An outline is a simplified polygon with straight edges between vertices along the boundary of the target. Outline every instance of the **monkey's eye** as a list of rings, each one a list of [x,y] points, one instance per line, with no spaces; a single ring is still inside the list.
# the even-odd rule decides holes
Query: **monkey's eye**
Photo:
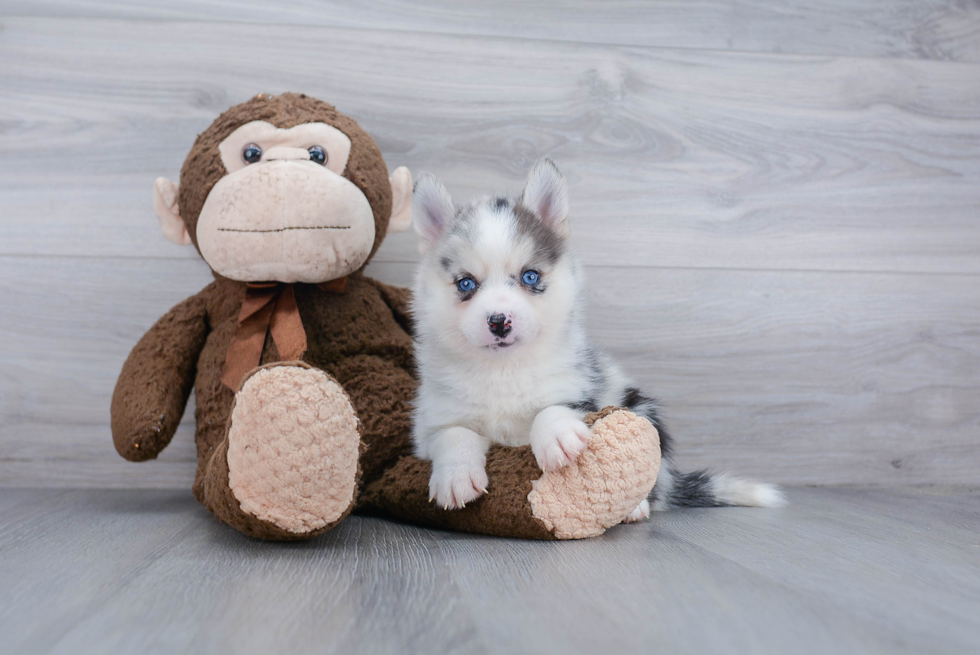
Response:
[[[310,155],[310,160],[321,165],[325,165],[328,158],[326,151],[321,146],[315,145],[307,149]]]
[[[249,143],[243,148],[242,157],[246,164],[252,164],[260,161],[262,156],[262,149],[257,145],[253,143]]]

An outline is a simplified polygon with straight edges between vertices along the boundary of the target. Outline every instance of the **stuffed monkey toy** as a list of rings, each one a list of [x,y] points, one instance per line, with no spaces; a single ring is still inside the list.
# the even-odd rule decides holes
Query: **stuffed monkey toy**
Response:
[[[162,178],[155,182],[154,204],[165,236],[173,242],[194,246],[213,271],[214,282],[168,311],[138,342],[123,366],[111,402],[111,428],[116,449],[126,460],[143,461],[155,458],[173,438],[192,388],[197,395],[196,438],[198,465],[192,492],[218,519],[250,536],[273,540],[306,539],[331,529],[353,510],[382,514],[423,525],[511,537],[554,539],[590,537],[621,521],[652,489],[659,466],[659,438],[648,421],[612,407],[587,417],[595,432],[588,448],[573,465],[543,475],[528,448],[494,448],[487,454],[488,494],[462,510],[443,510],[429,501],[430,464],[411,455],[411,404],[416,386],[407,291],[365,277],[363,270],[389,231],[406,229],[410,223],[411,174],[401,167],[390,176],[376,143],[357,123],[328,104],[301,94],[277,95],[259,95],[226,111],[197,138],[182,167],[179,186]]]

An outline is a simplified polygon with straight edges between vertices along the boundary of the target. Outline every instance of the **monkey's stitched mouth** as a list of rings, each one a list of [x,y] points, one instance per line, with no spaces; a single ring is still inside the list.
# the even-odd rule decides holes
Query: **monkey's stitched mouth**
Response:
[[[301,226],[288,227],[273,229],[247,229],[225,228],[218,228],[217,231],[226,232],[253,233],[274,233],[292,230],[339,230],[350,229],[350,226],[311,226],[307,227]]]

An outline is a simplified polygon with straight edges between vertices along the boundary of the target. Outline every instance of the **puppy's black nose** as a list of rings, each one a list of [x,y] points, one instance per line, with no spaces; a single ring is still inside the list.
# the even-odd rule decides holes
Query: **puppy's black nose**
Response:
[[[489,331],[495,336],[502,338],[504,337],[512,330],[510,321],[502,314],[493,314],[488,319]]]

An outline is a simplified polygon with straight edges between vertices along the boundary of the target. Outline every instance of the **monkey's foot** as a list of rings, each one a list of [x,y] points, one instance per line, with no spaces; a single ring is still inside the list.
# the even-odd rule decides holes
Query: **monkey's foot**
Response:
[[[587,447],[571,465],[547,472],[534,482],[528,498],[534,517],[541,520],[557,539],[575,539],[600,535],[608,528],[621,522],[641,506],[654,486],[660,466],[661,457],[659,435],[651,423],[627,410],[607,408],[586,417],[585,423],[592,426],[592,435]]]
[[[380,478],[368,485],[360,499],[363,506],[414,523],[447,529],[508,537],[539,539],[574,539],[600,535],[642,505],[653,487],[660,467],[660,443],[658,433],[649,421],[625,410],[608,408],[586,416],[585,423],[593,429],[588,445],[574,461],[560,469],[542,474],[530,446],[514,447],[492,446],[486,456],[486,471],[489,481],[487,492],[461,509],[444,509],[429,501],[429,483],[432,472],[432,463],[413,456],[404,456]]]
[[[261,366],[248,377],[236,395],[226,439],[211,458],[205,482],[206,504],[220,519],[247,534],[263,539],[290,540],[307,538],[328,530],[348,514],[354,504],[357,482],[360,441],[356,414],[343,388],[325,373],[299,362]]]

